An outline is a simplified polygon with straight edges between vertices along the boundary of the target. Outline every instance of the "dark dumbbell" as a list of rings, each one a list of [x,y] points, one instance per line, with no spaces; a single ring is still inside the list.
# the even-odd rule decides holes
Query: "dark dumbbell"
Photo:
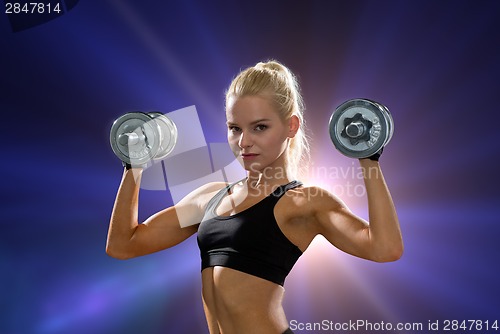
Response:
[[[344,155],[350,157],[360,159],[369,157],[380,151],[383,147],[387,145],[392,137],[394,128],[393,120],[387,107],[377,102],[366,99],[352,99],[341,104],[334,112],[331,116],[329,123],[329,131],[331,139],[335,147]]]

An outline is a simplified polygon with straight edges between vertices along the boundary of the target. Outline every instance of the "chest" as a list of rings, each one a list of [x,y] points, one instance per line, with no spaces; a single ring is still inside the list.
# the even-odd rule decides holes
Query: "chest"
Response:
[[[290,243],[297,246],[301,251],[305,251],[315,235],[309,227],[307,205],[301,205],[304,201],[297,200],[302,192],[293,190],[278,192],[274,191],[271,195],[266,194],[270,191],[259,193],[249,193],[244,189],[235,189],[236,191],[224,194],[215,201],[214,206],[208,209],[200,227],[201,237],[213,247],[212,241],[218,240],[219,245],[229,245],[233,243],[250,245],[258,239],[260,244],[266,244],[266,241],[279,240],[285,243]]]
[[[232,216],[249,209],[254,206],[266,199],[267,196],[265,196],[262,194],[249,194],[245,191],[234,192],[223,197],[215,208],[215,214],[218,216]]]
[[[260,248],[267,248],[267,245],[278,240],[281,242],[288,242],[284,237],[274,215],[274,208],[276,199],[267,196],[256,203],[251,203],[245,202],[244,205],[239,205],[229,202],[227,197],[225,206],[220,205],[210,214],[206,215],[205,219],[200,225],[198,232],[198,237],[204,247],[210,249],[230,247],[232,249],[246,250]],[[219,209],[225,214],[219,214]]]

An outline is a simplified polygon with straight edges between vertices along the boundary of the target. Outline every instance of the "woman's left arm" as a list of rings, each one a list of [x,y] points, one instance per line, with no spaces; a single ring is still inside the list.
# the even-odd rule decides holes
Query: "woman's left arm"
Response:
[[[403,252],[403,242],[399,222],[393,201],[378,162],[367,159],[359,159],[363,171],[369,210],[369,223],[353,214],[342,202],[332,195],[324,192],[314,201],[314,221],[319,233],[340,249],[353,255],[378,262],[385,262],[394,261],[400,258]]]

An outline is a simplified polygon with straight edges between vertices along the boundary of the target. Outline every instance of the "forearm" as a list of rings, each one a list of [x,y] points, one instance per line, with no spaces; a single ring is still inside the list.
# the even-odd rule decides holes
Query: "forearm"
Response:
[[[367,193],[369,212],[369,236],[374,260],[382,262],[396,260],[402,255],[403,249],[403,245],[400,227],[394,204],[391,195],[384,178],[382,171],[378,162],[367,159],[361,159],[360,164],[363,169],[364,175],[364,180]]]
[[[117,193],[110,220],[107,241],[106,250],[109,255],[115,257],[122,258],[126,257],[125,253],[128,245],[138,225],[138,201],[141,177],[142,177],[142,169],[131,169],[125,170]]]

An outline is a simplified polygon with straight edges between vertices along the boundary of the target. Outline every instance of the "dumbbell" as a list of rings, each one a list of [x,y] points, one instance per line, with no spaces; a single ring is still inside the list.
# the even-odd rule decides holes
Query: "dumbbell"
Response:
[[[142,166],[153,160],[161,160],[171,153],[174,148],[177,141],[177,129],[175,123],[167,116],[159,112],[152,112],[148,113],[138,112],[131,112],[123,115],[116,119],[111,127],[110,136],[110,142],[112,149],[116,156],[126,164],[134,166]]]
[[[394,129],[394,125],[392,117],[387,107],[377,102],[367,99],[353,99],[345,102],[338,106],[332,114],[329,123],[329,131],[331,139],[335,147],[344,155],[353,158],[361,159],[369,157],[381,151],[383,147],[387,145],[392,137]]]

